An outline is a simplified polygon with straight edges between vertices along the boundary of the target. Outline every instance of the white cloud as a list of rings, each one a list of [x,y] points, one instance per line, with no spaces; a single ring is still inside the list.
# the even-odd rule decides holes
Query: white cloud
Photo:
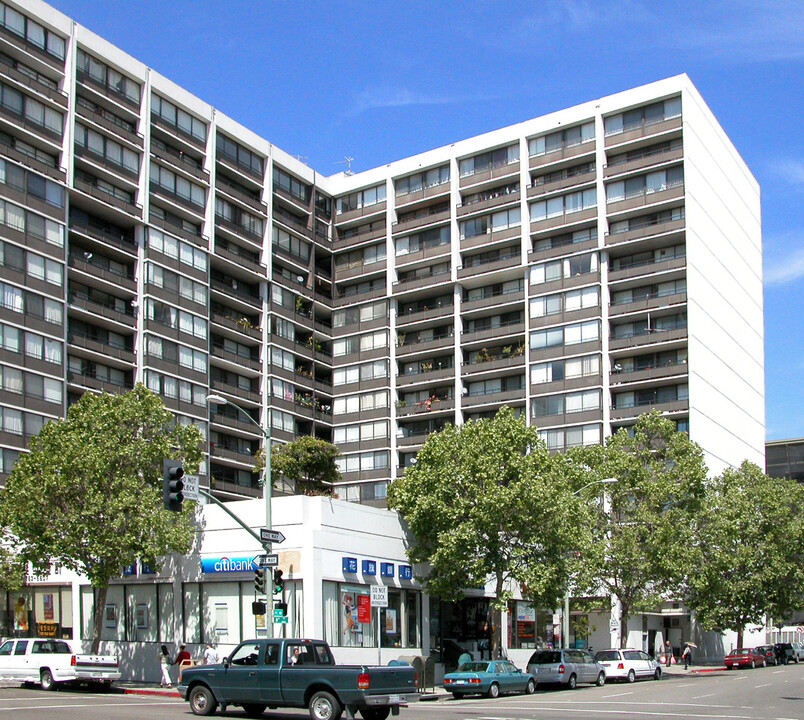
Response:
[[[790,252],[786,255],[777,257],[765,264],[764,273],[764,282],[765,286],[776,286],[785,284],[799,279],[804,277],[804,249],[799,248]]]
[[[795,185],[800,185],[804,188],[804,161],[791,160],[789,159],[775,163],[774,168],[778,175],[787,181]]]
[[[430,95],[404,88],[388,87],[365,88],[354,96],[354,104],[348,114],[357,115],[374,108],[397,108],[413,106],[438,105],[446,105],[462,101],[462,98],[455,96],[444,96]]]

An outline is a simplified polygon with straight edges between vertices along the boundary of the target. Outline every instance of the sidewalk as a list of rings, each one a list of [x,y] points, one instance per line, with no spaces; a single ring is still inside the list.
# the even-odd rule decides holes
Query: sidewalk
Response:
[[[118,681],[113,684],[111,688],[111,692],[126,694],[149,695],[154,696],[175,697],[180,698],[181,696],[175,684],[170,688],[160,687],[158,683],[153,683],[126,681]]]

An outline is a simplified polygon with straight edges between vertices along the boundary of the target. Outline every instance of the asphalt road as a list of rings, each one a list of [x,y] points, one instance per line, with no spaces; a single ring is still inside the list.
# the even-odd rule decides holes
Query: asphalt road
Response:
[[[804,664],[784,667],[667,677],[658,682],[647,680],[631,684],[608,684],[602,688],[581,686],[574,691],[540,688],[535,695],[502,697],[494,701],[484,698],[467,698],[455,700],[448,696],[433,701],[417,703],[401,711],[400,720],[633,720],[804,720]],[[124,694],[95,693],[87,690],[44,692],[38,688],[0,687],[0,720],[127,720],[131,719],[168,720],[192,717],[187,704],[177,698]],[[308,713],[302,710],[266,711],[264,718],[273,720],[306,718]],[[240,709],[230,709],[224,717],[246,717]]]

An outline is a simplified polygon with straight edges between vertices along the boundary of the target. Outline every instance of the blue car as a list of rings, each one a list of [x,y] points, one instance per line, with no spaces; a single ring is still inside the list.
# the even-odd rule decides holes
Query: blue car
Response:
[[[491,698],[495,698],[504,693],[522,693],[531,694],[535,692],[537,684],[537,677],[533,674],[524,672],[505,659],[493,661],[474,661],[466,662],[459,666],[456,672],[446,674],[443,681],[443,687],[457,699],[469,694],[483,694]]]

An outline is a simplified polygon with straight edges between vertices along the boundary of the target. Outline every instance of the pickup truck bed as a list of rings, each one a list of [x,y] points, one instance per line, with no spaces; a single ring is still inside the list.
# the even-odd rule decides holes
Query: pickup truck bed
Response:
[[[54,689],[58,683],[76,682],[98,683],[108,686],[114,681],[120,678],[119,664],[116,656],[86,655],[75,654],[70,644],[66,640],[48,638],[38,639],[23,639],[9,640],[0,645],[0,679],[40,683],[45,690]]]
[[[378,667],[337,665],[327,644],[318,640],[284,639],[260,639],[245,641],[218,665],[192,667],[184,671],[179,690],[196,715],[211,715],[219,706],[223,712],[230,705],[241,706],[249,715],[258,716],[267,708],[306,707],[314,720],[338,720],[344,711],[350,719],[358,712],[366,720],[383,720],[411,702],[418,700],[416,671],[410,666]]]

